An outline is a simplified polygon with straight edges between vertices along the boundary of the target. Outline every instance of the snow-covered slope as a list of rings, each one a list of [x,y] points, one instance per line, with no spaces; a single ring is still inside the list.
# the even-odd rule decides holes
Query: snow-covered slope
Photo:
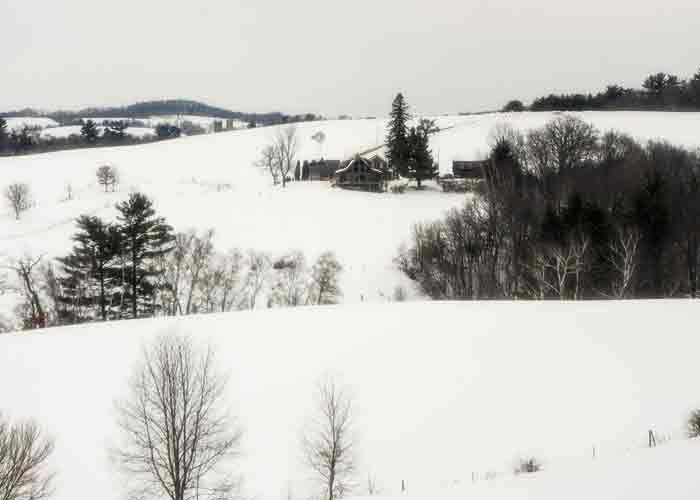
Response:
[[[682,498],[684,493],[698,495],[698,443],[667,443],[654,450],[642,450],[649,429],[679,440],[687,411],[700,405],[697,321],[700,306],[694,301],[641,301],[635,302],[443,303],[369,304],[263,311],[98,324],[0,336],[0,409],[15,416],[35,416],[56,438],[56,466],[59,473],[56,500],[73,500],[98,491],[104,500],[119,500],[122,493],[106,452],[114,442],[114,401],[124,396],[130,371],[143,343],[164,332],[190,333],[197,342],[213,344],[220,367],[231,375],[227,399],[246,431],[241,466],[248,493],[261,500],[281,500],[291,487],[294,498],[306,498],[308,475],[301,465],[299,430],[311,412],[315,381],[330,372],[354,393],[361,483],[370,471],[385,494],[397,493],[405,479],[413,499],[442,498],[442,491],[461,483],[454,496],[479,499],[564,498],[629,499]],[[546,471],[516,478],[506,477],[517,457],[532,454],[544,462]],[[496,480],[481,480],[490,473],[496,473]],[[591,460],[593,445],[598,458]]]
[[[683,442],[674,442],[652,449],[638,449],[625,454],[610,458],[582,461],[540,472],[536,474],[506,475],[485,480],[477,478],[453,485],[449,488],[414,493],[410,487],[405,494],[383,495],[364,497],[368,500],[557,500],[565,499],[572,500],[610,499],[619,500],[655,500],[659,499],[688,500],[697,498],[700,493],[700,482],[697,477],[696,465],[700,457],[700,440],[690,440]]]

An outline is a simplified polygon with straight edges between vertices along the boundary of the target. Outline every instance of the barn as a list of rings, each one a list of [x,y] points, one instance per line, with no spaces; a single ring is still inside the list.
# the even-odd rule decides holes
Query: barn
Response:
[[[454,178],[479,180],[483,178],[484,168],[486,166],[484,161],[453,161],[452,170]]]
[[[306,172],[306,177],[302,180],[321,181],[326,181],[331,179],[337,171],[341,168],[341,164],[340,160],[330,160],[320,159],[322,160],[304,161],[304,172]]]

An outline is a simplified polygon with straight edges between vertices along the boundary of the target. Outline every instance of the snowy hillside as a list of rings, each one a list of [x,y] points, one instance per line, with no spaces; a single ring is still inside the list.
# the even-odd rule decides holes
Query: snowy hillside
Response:
[[[438,218],[445,210],[463,203],[464,195],[440,193],[434,186],[423,192],[371,194],[336,190],[321,182],[293,183],[285,189],[272,186],[268,175],[252,166],[277,130],[276,126],[185,138],[139,146],[77,150],[27,156],[0,158],[3,183],[28,182],[36,204],[17,222],[5,205],[0,208],[0,252],[5,255],[42,254],[49,258],[64,254],[69,248],[75,218],[82,214],[102,215],[110,220],[114,215],[114,205],[134,190],[141,190],[154,199],[156,208],[178,230],[215,228],[217,247],[262,250],[277,255],[297,248],[313,260],[323,251],[334,250],[345,269],[341,279],[345,302],[384,301],[398,285],[410,288],[410,282],[397,271],[392,261],[400,244],[408,238],[413,223]],[[555,116],[554,112],[437,117],[437,125],[443,129],[431,139],[431,147],[443,173],[450,171],[452,161],[482,158],[488,150],[488,137],[494,126],[505,122],[523,130],[541,126]],[[301,144],[299,159],[343,159],[383,143],[386,119],[304,122],[297,125]],[[601,130],[618,129],[641,139],[657,138],[692,147],[700,145],[700,113],[587,112],[578,114]],[[120,171],[121,187],[117,193],[104,194],[95,179],[96,168],[105,164],[113,164]],[[322,130],[327,138],[321,145],[310,137]],[[72,201],[65,201],[68,184],[76,195]]]
[[[273,310],[87,325],[0,336],[0,408],[16,417],[33,416],[56,438],[55,465],[59,475],[55,500],[71,500],[97,490],[105,500],[124,498],[107,453],[115,438],[114,402],[125,395],[127,379],[144,343],[162,333],[190,333],[196,341],[214,346],[219,366],[231,375],[227,401],[245,429],[241,466],[248,494],[260,500],[282,500],[290,489],[295,499],[306,499],[308,475],[302,466],[298,432],[310,414],[315,382],[330,372],[354,393],[361,486],[370,472],[385,495],[399,493],[402,479],[407,482],[409,499],[617,499],[695,498],[700,491],[697,477],[700,443],[679,441],[686,412],[700,405],[697,320],[700,305],[690,301],[625,302],[435,303],[371,304]],[[515,460],[528,454],[543,460],[545,471],[515,478],[510,475]],[[673,439],[653,450],[643,449],[649,428]]]
[[[28,182],[36,205],[17,222],[5,205],[0,210],[0,252],[5,255],[42,254],[49,258],[62,255],[68,250],[76,216],[92,213],[112,219],[115,204],[134,190],[141,190],[154,199],[157,208],[177,230],[215,228],[217,246],[223,250],[233,247],[266,251],[278,255],[293,249],[303,250],[311,260],[327,249],[335,252],[345,268],[341,281],[345,302],[385,300],[399,284],[409,289],[411,283],[396,270],[392,261],[400,244],[408,238],[412,223],[436,218],[446,210],[463,203],[464,195],[442,193],[435,189],[398,195],[350,192],[331,189],[326,182],[293,183],[284,190],[272,186],[268,175],[253,166],[261,151],[276,132],[275,126],[172,140],[140,146],[76,150],[37,155],[0,158],[3,183]],[[444,130],[433,137],[430,144],[443,172],[449,172],[454,159],[477,159],[487,154],[489,134],[498,123],[507,123],[524,130],[542,125],[555,116],[552,112],[438,117],[437,124]],[[385,136],[386,119],[305,122],[297,125],[301,144],[299,159],[332,158],[343,159],[381,144]],[[641,139],[660,138],[688,146],[700,145],[700,113],[580,113],[581,117],[595,124],[600,130],[619,129]],[[103,164],[113,164],[120,171],[121,187],[117,193],[104,194],[95,179],[95,169]],[[310,137],[321,130],[327,138],[321,145]],[[75,195],[72,201],[64,201],[69,184]]]

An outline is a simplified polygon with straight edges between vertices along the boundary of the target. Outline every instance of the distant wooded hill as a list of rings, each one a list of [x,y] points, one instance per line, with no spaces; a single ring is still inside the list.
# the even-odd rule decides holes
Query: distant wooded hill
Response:
[[[279,112],[263,113],[249,113],[233,111],[190,100],[173,99],[169,100],[147,101],[121,107],[108,107],[88,108],[77,111],[42,111],[29,108],[4,113],[0,113],[0,117],[49,117],[61,123],[73,121],[77,118],[89,118],[93,117],[106,118],[145,118],[150,116],[173,115],[181,114],[186,115],[208,116],[226,119],[233,119],[260,124],[276,124],[294,121],[311,120],[320,118],[312,114],[307,114],[299,116],[289,116]]]

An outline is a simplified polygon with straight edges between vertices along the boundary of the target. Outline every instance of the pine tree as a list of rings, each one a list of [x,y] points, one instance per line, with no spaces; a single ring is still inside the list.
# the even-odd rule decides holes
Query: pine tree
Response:
[[[126,262],[125,280],[127,287],[124,293],[131,310],[131,317],[135,318],[142,314],[154,314],[154,304],[153,297],[155,290],[153,282],[158,273],[152,264],[159,257],[171,251],[173,247],[174,236],[171,228],[162,217],[157,217],[151,200],[141,193],[133,193],[128,200],[117,205],[118,217],[122,239],[122,249]]]
[[[75,243],[72,251],[68,256],[58,259],[63,269],[63,276],[59,280],[61,287],[60,301],[66,308],[64,319],[71,323],[79,322],[99,316],[103,321],[108,319],[108,306],[116,292],[118,270],[115,266],[116,257],[119,253],[120,243],[120,234],[118,228],[94,216],[81,216],[76,222],[79,230],[72,238]]]
[[[5,119],[1,117],[0,118],[0,150],[1,152],[4,148],[7,141],[8,134],[7,133],[7,123]]]
[[[402,94],[398,93],[392,104],[391,119],[388,125],[388,131],[386,141],[388,152],[388,160],[390,168],[404,177],[408,177],[409,148],[407,123],[410,118],[407,104]]]
[[[434,162],[429,146],[429,135],[433,129],[434,122],[428,121],[421,121],[420,127],[411,127],[408,138],[409,146],[409,160],[408,177],[416,180],[419,190],[422,186],[422,181],[434,178],[438,174],[438,169]]]
[[[81,128],[81,137],[89,143],[95,143],[99,136],[99,132],[96,123],[92,120],[87,120]]]

